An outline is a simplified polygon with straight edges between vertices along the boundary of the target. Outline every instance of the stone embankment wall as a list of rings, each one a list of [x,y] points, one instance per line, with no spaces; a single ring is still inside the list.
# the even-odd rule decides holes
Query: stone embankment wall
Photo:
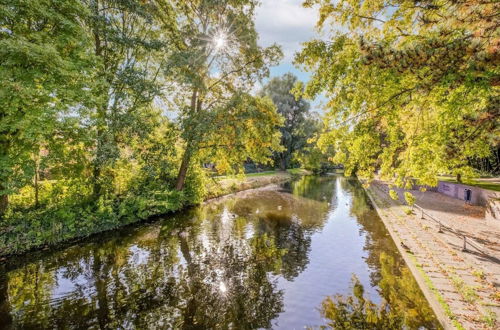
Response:
[[[497,192],[483,189],[476,187],[463,184],[453,183],[443,181],[439,181],[437,191],[441,193],[449,196],[455,198],[460,199],[465,201],[466,191],[470,189],[470,204],[482,206],[486,206],[488,200],[495,196],[489,196]]]
[[[440,181],[437,188],[437,191],[448,196],[465,201],[466,189],[470,190],[470,204],[486,207],[485,216],[487,223],[500,228],[500,192],[489,190],[467,185]]]
[[[485,219],[487,223],[496,227],[500,228],[500,192],[484,189],[478,187],[444,181],[439,181],[438,186],[436,187],[432,187],[415,185],[412,189],[418,190],[423,187],[428,191],[432,191],[441,193],[450,197],[465,201],[466,197],[466,189],[470,190],[470,204],[485,207]]]

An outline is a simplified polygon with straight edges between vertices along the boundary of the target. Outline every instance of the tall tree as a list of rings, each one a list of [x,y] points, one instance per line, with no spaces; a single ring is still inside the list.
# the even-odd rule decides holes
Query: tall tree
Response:
[[[275,163],[279,165],[282,170],[289,168],[294,153],[302,148],[307,144],[307,140],[312,137],[312,132],[308,123],[313,118],[309,118],[308,112],[310,108],[310,104],[300,96],[296,97],[294,91],[294,87],[299,83],[296,76],[288,72],[282,76],[271,79],[261,92],[261,95],[271,98],[280,113],[285,119],[284,125],[280,129],[282,135],[281,140],[281,144],[284,150],[275,153]]]
[[[8,205],[8,196],[17,188],[30,182],[34,174],[34,167],[30,157],[39,149],[44,136],[53,134],[56,121],[63,115],[71,111],[70,106],[77,104],[86,96],[85,88],[91,60],[86,51],[88,43],[80,23],[87,16],[88,12],[81,2],[76,0],[36,0],[32,1],[20,0],[1,0],[0,5],[0,216],[4,213]]]
[[[95,74],[96,78],[92,89],[93,97],[85,104],[84,113],[91,121],[95,141],[93,163],[94,196],[99,196],[102,191],[102,187],[110,177],[101,175],[103,171],[114,164],[120,155],[120,146],[133,133],[141,129],[141,117],[145,114],[141,111],[153,102],[154,98],[161,94],[161,69],[168,52],[168,36],[160,27],[161,23],[172,23],[170,10],[164,11],[158,6],[168,3],[163,1],[115,0],[84,0],[90,13],[85,23],[89,34],[93,42],[93,51],[98,63]]]
[[[201,149],[218,155],[215,161],[225,169],[229,163],[246,159],[251,149],[257,158],[261,158],[270,153],[270,149],[274,144],[275,134],[267,134],[259,135],[254,124],[260,125],[264,123],[269,127],[276,124],[278,119],[265,101],[253,99],[248,93],[255,82],[268,74],[268,65],[277,61],[281,54],[279,47],[260,48],[257,43],[257,33],[254,26],[254,10],[259,1],[253,0],[202,0],[182,1],[178,0],[164,5],[164,11],[172,10],[176,16],[175,25],[169,23],[164,26],[174,37],[174,50],[168,61],[166,74],[174,79],[177,91],[172,99],[173,105],[178,109],[185,149],[180,166],[176,184],[177,190],[182,190],[191,161],[198,156]],[[246,119],[247,133],[253,133],[253,141],[240,140],[242,129],[230,126],[229,123],[236,124],[240,123],[239,119]],[[257,117],[267,114],[268,118]],[[206,140],[212,136],[215,140]]]
[[[305,133],[308,138],[305,145],[294,153],[294,161],[298,162],[301,167],[314,173],[319,174],[332,170],[334,165],[331,160],[334,155],[334,149],[333,147],[321,149],[318,145],[318,141],[323,131],[323,121],[318,113],[311,113],[306,120],[304,126],[303,124]]]
[[[402,185],[411,183],[411,178],[416,178],[423,184],[436,184],[435,174],[442,172],[461,174],[472,174],[467,159],[488,156],[491,144],[498,142],[500,113],[499,80],[499,36],[498,3],[487,1],[408,1],[367,0],[360,2],[344,0],[333,3],[325,0],[306,0],[305,6],[319,6],[320,18],[317,25],[322,28],[335,24],[343,28],[331,33],[327,40],[314,40],[309,42],[295,60],[314,73],[305,93],[312,97],[323,91],[329,98],[328,127],[319,144],[325,147],[334,145],[337,152],[334,160],[345,164],[346,170],[370,177],[375,170]]]

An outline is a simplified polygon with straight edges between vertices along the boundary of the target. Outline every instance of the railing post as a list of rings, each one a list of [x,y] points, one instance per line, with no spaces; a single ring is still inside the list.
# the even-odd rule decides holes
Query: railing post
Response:
[[[442,229],[442,225],[440,221],[439,224],[439,228],[438,233],[443,233]]]
[[[421,209],[421,219],[424,219],[424,213],[423,208],[419,208]]]
[[[463,247],[462,251],[465,252],[467,251],[466,242],[466,236],[463,236]]]

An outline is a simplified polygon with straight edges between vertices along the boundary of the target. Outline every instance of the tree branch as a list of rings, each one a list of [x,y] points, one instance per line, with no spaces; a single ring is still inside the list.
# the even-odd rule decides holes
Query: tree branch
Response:
[[[239,68],[230,71],[221,76],[222,77],[208,87],[207,90],[209,90],[218,84],[223,80],[229,76],[229,75],[240,72],[246,68],[249,65],[255,62],[259,59],[259,57],[255,57],[250,61],[247,62]]]
[[[405,89],[393,95],[388,99],[381,104],[377,106],[374,108],[365,110],[358,114],[343,121],[340,125],[344,125],[344,124],[361,116],[367,113],[375,111],[382,107],[386,105],[395,99],[406,93],[411,91],[415,89],[417,87],[412,87],[414,88]]]

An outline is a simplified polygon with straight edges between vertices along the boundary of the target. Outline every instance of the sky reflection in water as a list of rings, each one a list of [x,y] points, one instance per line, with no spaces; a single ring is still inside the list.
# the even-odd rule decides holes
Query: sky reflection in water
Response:
[[[383,297],[400,310],[411,310],[411,326],[435,327],[437,322],[411,276],[400,278],[404,266],[395,246],[376,213],[370,206],[364,191],[356,180],[334,175],[330,177],[305,177],[284,186],[245,192],[217,200],[153,223],[105,234],[77,245],[55,251],[35,253],[31,256],[11,261],[0,269],[0,324],[7,328],[185,328],[189,329],[224,328],[272,328],[295,329],[326,324],[319,311],[322,301],[329,295],[351,293],[351,277],[355,273],[365,288],[365,295],[378,304]],[[390,291],[404,280],[406,285],[412,288],[407,296]],[[380,261],[381,253],[395,261],[384,268]],[[379,286],[381,279],[390,284]]]

